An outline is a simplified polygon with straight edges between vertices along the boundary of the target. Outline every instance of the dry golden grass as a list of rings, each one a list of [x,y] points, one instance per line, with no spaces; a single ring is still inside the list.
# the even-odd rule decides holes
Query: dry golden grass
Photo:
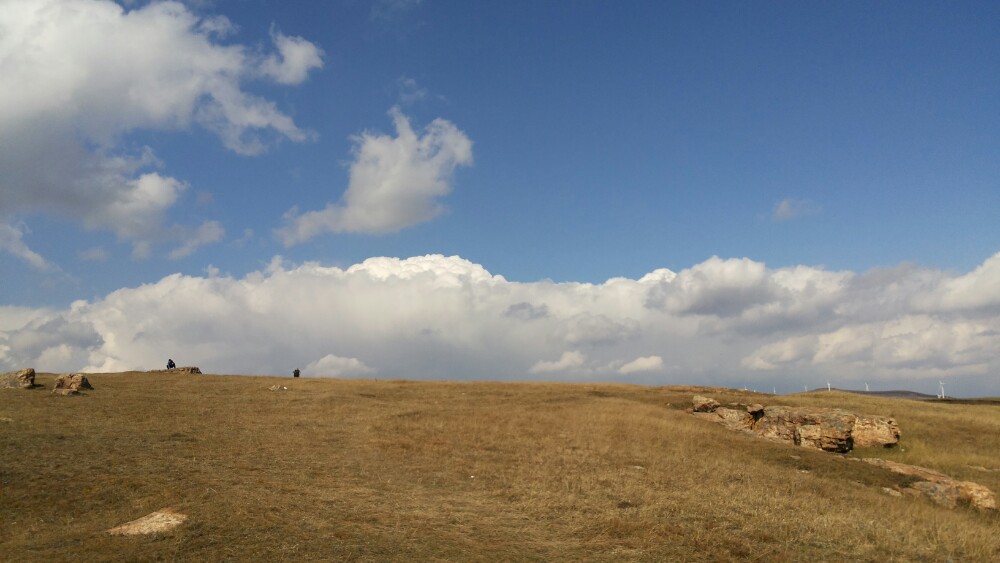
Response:
[[[1000,406],[920,403],[831,392],[774,398],[729,390],[697,391],[720,400],[837,407],[896,416],[904,432],[900,450],[858,451],[846,457],[767,442],[695,419],[684,412],[695,389],[616,385],[325,380],[127,373],[89,376],[96,389],[81,397],[54,397],[46,389],[0,391],[0,558],[11,561],[225,560],[494,561],[500,560],[871,561],[1000,561],[999,516],[965,509],[950,511],[920,499],[891,497],[880,490],[902,478],[848,458],[876,456],[931,467],[1000,490]],[[105,530],[167,506],[190,516],[182,526],[159,536],[111,537]],[[40,375],[37,381],[51,387],[52,375]],[[268,391],[276,382],[290,387],[288,391]]]

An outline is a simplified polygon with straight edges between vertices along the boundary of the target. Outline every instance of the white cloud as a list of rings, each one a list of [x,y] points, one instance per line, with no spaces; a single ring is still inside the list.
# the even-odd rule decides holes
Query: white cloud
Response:
[[[663,366],[663,359],[659,356],[647,356],[645,357],[639,357],[632,361],[625,364],[618,369],[618,373],[625,375],[642,372],[655,371],[660,370]]]
[[[217,242],[224,236],[224,230],[218,222],[214,221],[206,221],[193,233],[184,240],[184,243],[169,253],[168,257],[171,259],[179,259],[188,256],[194,252],[197,248],[206,244]]]
[[[5,251],[27,262],[32,267],[41,271],[49,271],[54,269],[54,266],[47,261],[40,255],[29,248],[23,240],[23,233],[22,229],[0,221],[0,251]]]
[[[914,299],[914,304],[923,310],[938,311],[968,311],[985,310],[995,312],[1000,306],[1000,252],[986,261],[972,272],[961,276],[943,279],[938,286],[931,286],[930,290],[917,295]]]
[[[333,354],[329,354],[307,365],[302,373],[306,377],[330,377],[357,376],[371,374],[375,371],[356,358],[350,358],[340,357]]]
[[[110,257],[108,251],[102,247],[92,247],[79,252],[78,255],[82,260],[100,262],[106,262]]]
[[[401,105],[409,105],[424,100],[428,97],[429,93],[427,89],[420,86],[415,79],[405,76],[401,76],[396,83],[398,91],[398,98]]]
[[[800,199],[786,198],[775,205],[771,215],[772,220],[777,221],[785,221],[807,215],[815,214],[819,212],[819,206],[808,200]]]
[[[272,39],[279,52],[280,56],[273,54],[268,57],[262,62],[260,69],[263,74],[272,78],[278,83],[290,85],[300,84],[307,79],[310,70],[323,67],[323,51],[317,46],[301,37],[287,36],[272,30]]]
[[[582,367],[585,361],[584,355],[578,351],[567,351],[562,354],[558,360],[552,361],[540,361],[535,364],[529,369],[530,373],[543,373],[560,372]]]
[[[0,84],[17,84],[16,88],[0,88],[0,216],[47,214],[78,222],[89,229],[110,230],[134,244],[133,255],[144,256],[155,243],[186,240],[183,231],[165,223],[167,211],[177,205],[187,183],[149,169],[162,166],[150,148],[128,149],[120,142],[127,133],[139,130],[186,130],[197,124],[217,134],[228,149],[247,155],[262,153],[275,138],[302,141],[311,137],[271,102],[242,91],[242,82],[265,75],[276,81],[297,83],[316,65],[317,48],[302,39],[275,34],[275,43],[282,57],[265,56],[243,46],[218,43],[218,38],[235,30],[223,17],[200,18],[178,2],[156,2],[128,10],[109,0],[6,0],[0,12]]]
[[[394,23],[419,6],[423,0],[373,0],[370,14],[370,19],[375,22],[386,24]]]
[[[675,274],[664,269],[637,279],[614,278],[604,283],[512,282],[460,257],[372,258],[344,269],[311,263],[296,265],[276,256],[264,270],[237,279],[210,268],[204,276],[173,275],[140,287],[123,288],[93,302],[77,302],[65,310],[0,309],[0,370],[31,366],[41,370],[117,370],[159,367],[168,357],[215,372],[256,374],[283,373],[304,365],[307,375],[367,375],[398,378],[486,378],[607,379],[637,382],[782,385],[796,389],[830,379],[840,386],[867,381],[917,389],[942,377],[967,390],[1000,394],[1000,345],[1000,313],[988,297],[998,254],[970,273],[955,274],[912,266],[857,274],[802,266],[774,269],[746,259],[710,259]]]
[[[295,208],[284,215],[287,225],[275,233],[287,247],[327,232],[346,232],[380,234],[393,232],[434,219],[444,210],[437,198],[449,194],[452,188],[452,177],[456,167],[472,165],[472,141],[452,123],[437,118],[419,135],[412,129],[408,119],[397,106],[389,110],[397,132],[396,136],[365,133],[355,139],[354,160],[350,167],[349,185],[339,204],[327,204],[326,209],[299,214]]]

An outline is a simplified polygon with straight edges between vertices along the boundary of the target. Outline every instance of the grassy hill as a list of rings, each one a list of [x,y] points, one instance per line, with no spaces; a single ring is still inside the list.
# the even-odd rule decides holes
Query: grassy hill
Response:
[[[773,397],[734,390],[594,384],[472,383],[302,379],[199,375],[125,373],[88,376],[96,389],[76,398],[51,395],[52,375],[40,374],[37,380],[49,389],[0,391],[0,559],[12,561],[107,560],[394,560],[455,561],[540,560],[831,561],[1000,560],[1000,515],[966,509],[948,510],[923,499],[891,496],[882,491],[902,478],[848,457],[879,457],[928,467],[1000,490],[1000,404],[942,404],[832,392]],[[683,411],[696,391],[724,401],[839,407],[862,413],[895,415],[903,432],[900,449],[855,451],[843,456],[768,442],[696,419]],[[103,531],[167,506],[190,516],[180,528],[155,536],[113,537]],[[290,387],[287,391],[268,391],[276,382]]]

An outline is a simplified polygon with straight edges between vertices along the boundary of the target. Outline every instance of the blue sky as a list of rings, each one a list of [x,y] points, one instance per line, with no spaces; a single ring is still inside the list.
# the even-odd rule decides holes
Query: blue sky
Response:
[[[837,322],[783,318],[768,336],[756,336],[726,362],[691,357],[676,365],[727,381],[774,381],[828,358],[815,350],[780,371],[776,358],[755,363],[767,345],[871,328],[871,323],[916,322],[907,334],[935,341],[931,326],[977,336],[931,359],[897,358],[909,378],[970,377],[970,388],[999,390],[992,352],[1000,291],[991,260],[1000,250],[1000,71],[1000,7],[993,3],[471,2],[385,0],[340,2],[225,0],[185,3],[2,0],[0,4],[0,135],[0,269],[0,306],[8,307],[6,362],[38,360],[52,346],[76,346],[59,369],[151,363],[145,356],[106,351],[109,335],[20,352],[11,344],[44,314],[66,319],[74,300],[105,306],[114,291],[137,292],[180,273],[185,279],[246,281],[263,272],[300,272],[307,264],[343,270],[374,257],[460,256],[462,267],[528,285],[551,279],[564,290],[621,277],[636,280],[660,268],[733,291],[718,299],[764,307],[747,281],[709,261],[765,267],[764,279],[803,268],[856,280],[837,299],[857,300],[861,285],[876,284],[883,293],[873,303],[896,302],[887,294],[915,279],[905,307],[876,320],[857,317]],[[604,343],[567,339],[509,366],[495,365],[476,377],[521,373],[568,356],[565,369],[532,372],[570,378],[671,372],[665,351],[635,349],[615,358]],[[579,301],[571,311],[528,300],[500,308],[566,320],[586,313],[631,327],[621,342],[655,341],[640,314],[620,318]],[[729,305],[687,303],[671,313],[707,311],[689,331],[719,345],[743,329],[705,326],[731,317]],[[288,350],[288,361],[354,360],[376,375],[399,372],[358,355],[359,343],[354,351]],[[426,364],[435,377],[461,377],[480,348],[456,346],[448,360]],[[874,352],[867,363],[829,364],[830,373],[879,371]],[[660,369],[618,372],[634,358],[660,358]],[[850,303],[838,301],[828,313],[836,318]],[[458,265],[443,263],[429,269],[437,275]],[[165,88],[191,78],[192,90]],[[397,128],[402,122],[413,132],[410,144]]]

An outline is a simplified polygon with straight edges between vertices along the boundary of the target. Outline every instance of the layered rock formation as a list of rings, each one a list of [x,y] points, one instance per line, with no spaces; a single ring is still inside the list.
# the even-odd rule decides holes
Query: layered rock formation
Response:
[[[696,396],[693,401],[693,412],[700,417],[735,429],[747,431],[765,438],[828,451],[845,453],[856,447],[892,447],[898,443],[900,432],[895,420],[887,417],[861,415],[838,409],[754,405],[723,407],[710,398]]]
[[[995,495],[985,486],[969,481],[960,481],[930,469],[874,458],[866,458],[862,461],[887,469],[895,473],[914,477],[920,480],[910,484],[902,489],[902,493],[926,496],[936,503],[949,508],[954,508],[958,506],[969,506],[982,510],[998,510]]]

